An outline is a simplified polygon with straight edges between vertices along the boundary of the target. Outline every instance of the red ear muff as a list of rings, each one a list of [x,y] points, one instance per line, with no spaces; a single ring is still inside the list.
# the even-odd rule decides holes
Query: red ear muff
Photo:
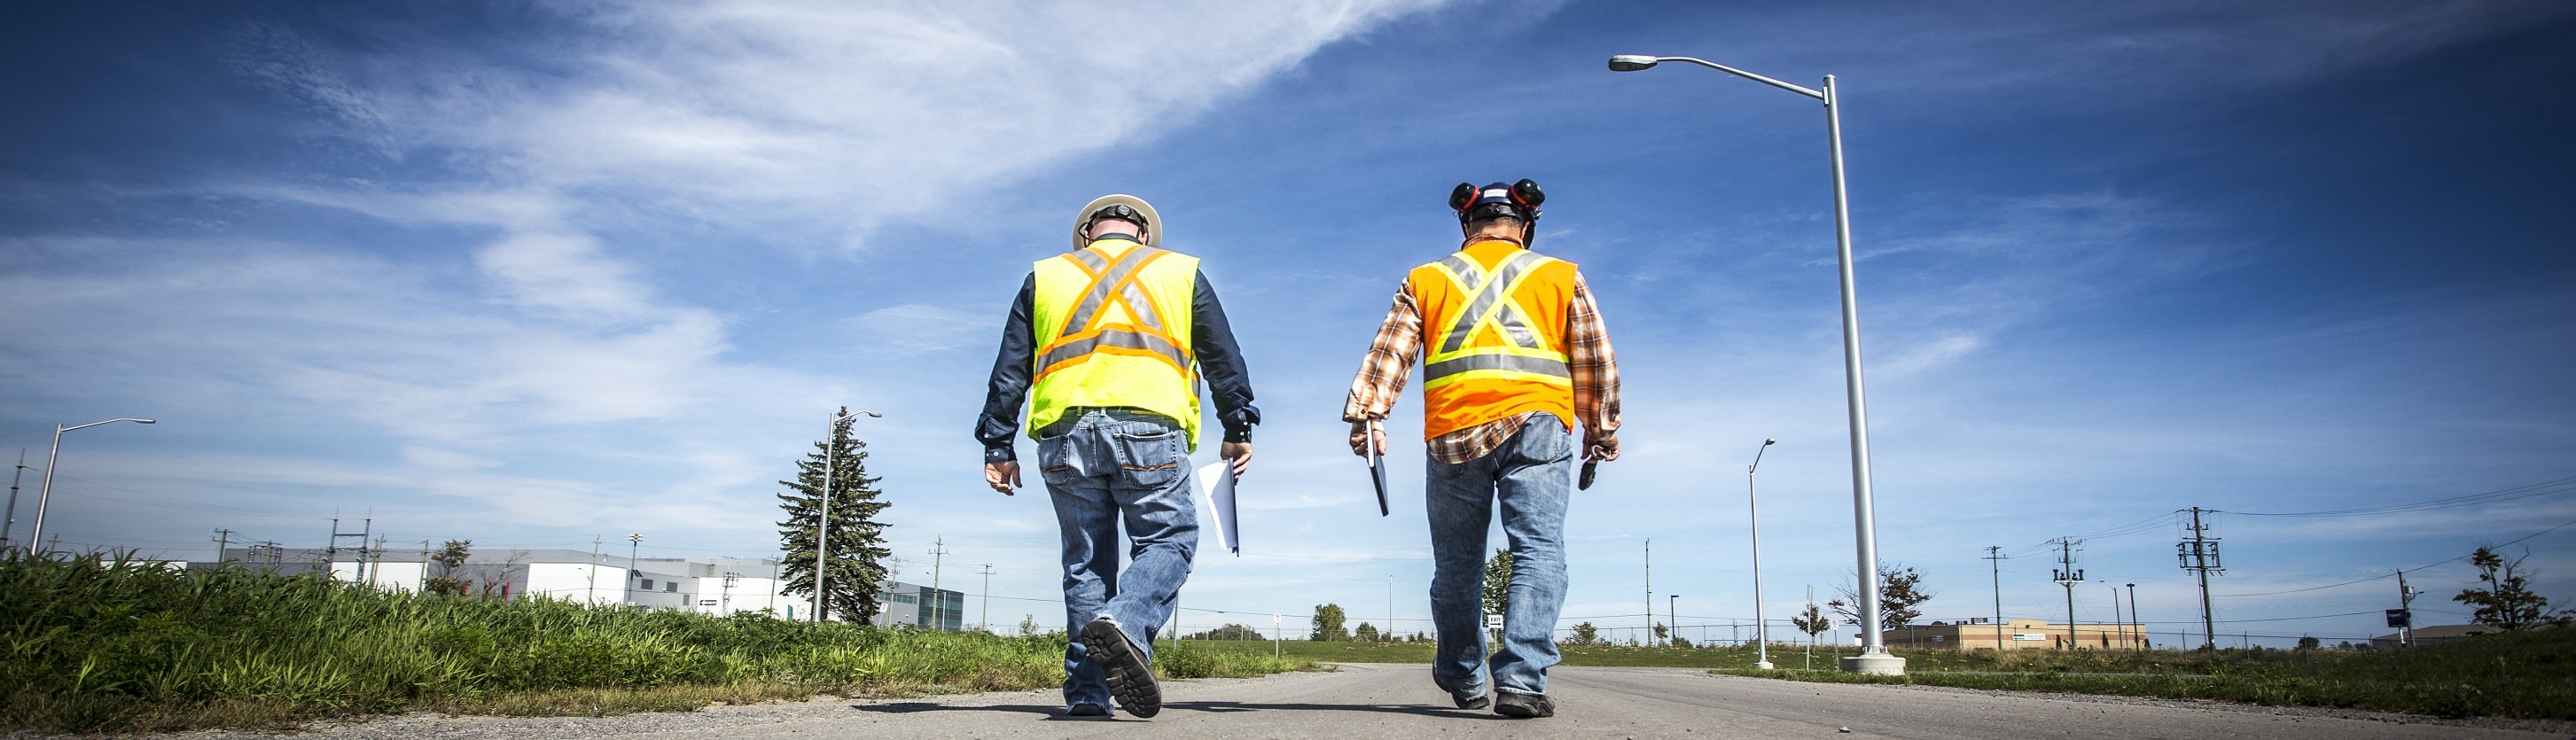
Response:
[[[1524,178],[1513,184],[1510,189],[1510,194],[1514,201],[1524,209],[1534,211],[1543,204],[1546,196],[1534,180]]]
[[[1469,183],[1461,182],[1453,190],[1449,198],[1449,205],[1453,210],[1463,213],[1474,201],[1479,196],[1477,187]]]

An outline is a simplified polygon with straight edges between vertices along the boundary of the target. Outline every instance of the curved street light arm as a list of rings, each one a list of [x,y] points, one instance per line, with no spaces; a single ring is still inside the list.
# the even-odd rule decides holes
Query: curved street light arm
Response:
[[[1654,62],[1685,62],[1718,70],[1733,75],[1803,95],[1823,102],[1827,98],[1823,92],[1742,70],[1692,57],[1653,57]]]

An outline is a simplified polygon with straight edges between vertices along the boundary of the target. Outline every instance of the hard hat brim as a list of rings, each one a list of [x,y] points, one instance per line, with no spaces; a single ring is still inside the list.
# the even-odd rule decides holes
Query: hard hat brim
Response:
[[[1082,249],[1089,245],[1082,232],[1089,223],[1090,216],[1101,209],[1116,204],[1124,204],[1140,212],[1147,221],[1143,244],[1150,247],[1158,247],[1164,231],[1163,221],[1152,206],[1140,198],[1124,194],[1111,194],[1095,199],[1078,211],[1072,225],[1071,240],[1073,249]]]

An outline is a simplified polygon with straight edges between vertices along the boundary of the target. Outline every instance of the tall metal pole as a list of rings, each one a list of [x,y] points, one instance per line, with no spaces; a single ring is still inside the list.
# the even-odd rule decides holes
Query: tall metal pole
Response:
[[[934,549],[929,553],[934,555],[934,584],[929,596],[935,605],[932,610],[930,629],[937,630],[945,605],[945,599],[940,590],[942,564],[946,553],[944,547],[944,536],[935,539]]]
[[[1665,645],[1669,646],[1673,644],[1671,640],[1678,638],[1677,604],[1678,595],[1668,595],[1668,638]]]
[[[982,566],[983,582],[982,607],[982,615],[979,628],[983,631],[989,633],[989,602],[990,596],[989,585],[992,567],[989,563]]]
[[[1878,628],[1880,607],[1873,500],[1859,328],[1844,155],[1839,118],[1839,104],[1834,75],[1823,77],[1823,104],[1827,113],[1835,210],[1852,465],[1859,592],[1864,638],[1861,661],[1887,654]],[[1901,672],[1901,662],[1893,667]]]
[[[1752,561],[1754,580],[1754,612],[1757,624],[1757,661],[1753,667],[1760,670],[1770,670],[1774,667],[1767,657],[1767,623],[1763,617],[1762,572],[1759,542],[1757,470],[1760,459],[1767,448],[1777,441],[1773,438],[1766,438],[1755,459],[1748,467],[1748,506],[1750,514]]]
[[[56,425],[40,492],[37,511],[28,541],[31,546],[42,546],[42,528],[44,524],[49,500],[50,486],[58,457],[61,437],[64,432],[121,421],[131,421],[143,424],[157,423],[150,419],[119,418],[69,427]]]
[[[1651,616],[1651,538],[1644,540],[1644,566],[1646,621],[1646,628],[1645,641],[1651,643],[1653,635],[1653,624]]]
[[[814,597],[813,620],[818,623],[824,619],[827,609],[828,579],[826,573],[826,557],[828,552],[829,512],[832,496],[833,478],[837,465],[837,426],[848,417],[836,414],[827,426],[827,441],[823,464],[826,474],[820,496],[821,500],[817,523],[816,542],[816,562],[814,574]]]

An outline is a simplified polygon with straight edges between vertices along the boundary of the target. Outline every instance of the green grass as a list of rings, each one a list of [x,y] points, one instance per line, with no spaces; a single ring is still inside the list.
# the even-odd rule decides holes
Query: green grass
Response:
[[[1065,638],[876,629],[852,624],[791,622],[754,614],[720,618],[677,612],[640,612],[538,599],[513,601],[391,593],[314,577],[281,577],[243,570],[179,571],[119,561],[33,557],[13,550],[0,556],[0,728],[64,732],[162,731],[210,727],[282,727],[305,719],[433,709],[458,713],[595,714],[677,709],[810,696],[1030,689],[1060,685]],[[1169,677],[1242,676],[1298,669],[1306,664],[1188,647],[1159,654],[1157,668]]]
[[[1754,671],[1744,667],[1712,672],[1824,682],[1902,684],[2230,701],[2266,705],[2352,708],[2451,717],[2485,716],[2576,721],[2576,628],[2496,635],[2404,650],[2342,651],[2243,650],[2119,652],[2113,651],[1909,652],[1906,676],[1861,676],[1833,671]]]

